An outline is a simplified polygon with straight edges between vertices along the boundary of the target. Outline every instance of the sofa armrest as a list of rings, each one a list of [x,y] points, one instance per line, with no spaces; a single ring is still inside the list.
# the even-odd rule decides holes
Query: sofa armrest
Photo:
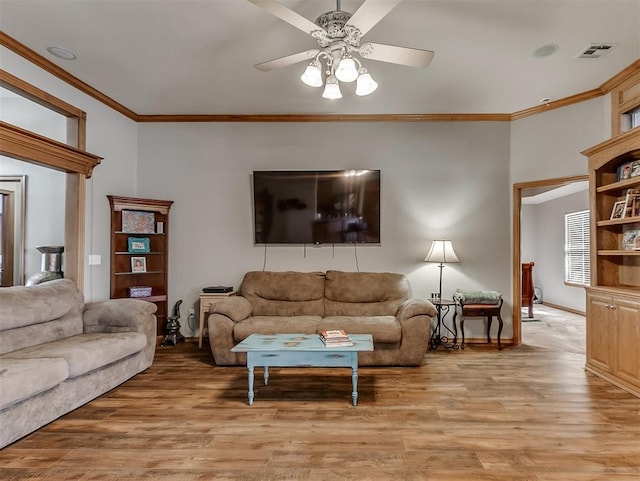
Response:
[[[207,319],[207,323],[209,332],[209,341],[214,359],[216,365],[236,365],[241,363],[239,354],[231,352],[231,348],[237,343],[234,337],[235,324],[252,316],[253,308],[251,304],[246,298],[239,296],[232,296],[220,300],[213,304]]]
[[[137,299],[123,298],[85,304],[83,315],[83,333],[98,333],[139,332],[145,335],[148,343],[138,357],[139,362],[138,373],[152,365],[155,353],[157,330],[157,323],[155,313],[158,307],[153,303]]]
[[[410,298],[401,304],[396,315],[397,320],[402,323],[406,320],[414,316],[425,315],[433,318],[437,313],[435,306],[427,300],[414,298]]]
[[[210,312],[223,315],[229,318],[235,323],[239,322],[251,316],[253,312],[253,308],[250,302],[246,298],[239,296],[233,296],[219,300],[215,304],[214,303]]]
[[[100,332],[109,333],[137,331],[154,338],[156,334],[156,324],[154,314],[158,308],[155,304],[137,299],[113,299],[105,301],[89,303],[85,304],[83,316],[84,333],[96,333]]]

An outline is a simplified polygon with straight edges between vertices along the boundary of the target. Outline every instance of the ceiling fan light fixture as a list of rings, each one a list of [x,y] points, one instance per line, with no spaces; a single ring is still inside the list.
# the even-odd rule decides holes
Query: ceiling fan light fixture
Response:
[[[336,70],[335,75],[337,79],[343,82],[351,82],[355,81],[358,77],[358,69],[355,60],[351,57],[343,57],[340,61]]]
[[[359,71],[359,75],[357,79],[356,92],[357,96],[364,96],[368,95],[372,93],[378,88],[378,84],[371,76],[368,71],[365,67],[361,67]]]
[[[259,71],[267,71],[305,61],[314,60],[300,78],[305,84],[316,87],[322,86],[321,78],[325,78],[324,98],[336,99],[342,97],[339,82],[352,82],[356,79],[356,94],[360,96],[368,95],[376,90],[378,85],[361,63],[360,58],[414,67],[426,68],[430,63],[434,55],[434,51],[376,43],[361,43],[362,38],[403,0],[360,0],[360,5],[353,14],[341,10],[341,0],[336,0],[336,9],[321,15],[314,22],[288,7],[283,3],[298,3],[281,0],[247,0],[282,20],[316,40],[318,47],[254,65]]]
[[[326,80],[325,88],[322,97],[328,99],[338,99],[342,98],[342,96],[337,78],[333,75],[330,75]]]
[[[321,65],[319,61],[316,59],[309,63],[304,72],[300,78],[306,85],[313,87],[320,87],[323,85],[322,78]]]

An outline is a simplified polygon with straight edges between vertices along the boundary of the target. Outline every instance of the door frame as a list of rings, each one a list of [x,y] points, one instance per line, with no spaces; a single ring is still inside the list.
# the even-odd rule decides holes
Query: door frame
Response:
[[[522,305],[521,284],[521,223],[522,201],[522,191],[526,189],[535,188],[559,186],[570,183],[590,180],[587,174],[583,175],[517,183],[513,183],[513,202],[512,237],[513,241],[512,248],[513,258],[512,262],[513,290],[513,341],[514,345],[519,345],[522,341],[521,309]]]

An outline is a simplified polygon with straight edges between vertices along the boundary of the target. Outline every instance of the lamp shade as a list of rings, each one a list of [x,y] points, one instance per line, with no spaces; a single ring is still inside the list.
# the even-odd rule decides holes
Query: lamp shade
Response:
[[[328,99],[338,99],[342,98],[342,96],[337,79],[334,75],[330,75],[326,80],[325,88],[322,97]]]
[[[335,73],[335,75],[340,81],[345,82],[351,82],[355,81],[359,74],[358,69],[355,62],[353,58],[348,57],[342,59],[339,63]]]
[[[359,96],[363,96],[368,95],[372,93],[377,89],[378,85],[373,79],[366,68],[362,67],[359,71],[359,75],[357,79],[356,90],[356,94]]]
[[[426,262],[453,263],[460,262],[453,248],[452,242],[449,240],[434,240],[429,251],[429,252],[424,260]]]
[[[306,85],[313,87],[320,87],[323,85],[322,78],[322,74],[320,68],[320,64],[318,60],[313,60],[306,68],[304,72],[300,78]]]

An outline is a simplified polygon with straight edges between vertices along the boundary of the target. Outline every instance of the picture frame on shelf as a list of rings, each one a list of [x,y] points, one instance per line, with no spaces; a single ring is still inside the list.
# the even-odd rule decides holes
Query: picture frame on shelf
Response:
[[[640,195],[636,195],[633,199],[631,213],[631,217],[640,217]]]
[[[127,210],[123,209],[122,212],[122,232],[126,233],[143,234],[151,234],[155,233],[155,212]]]
[[[635,160],[631,162],[631,169],[630,176],[631,178],[635,177],[640,176],[640,160]]]
[[[144,238],[128,237],[128,253],[150,253],[150,238]]]
[[[632,229],[633,230],[628,230],[623,233],[623,246],[622,246],[624,250],[640,250],[640,230]]]
[[[616,201],[613,206],[610,218],[610,220],[619,219],[623,218],[625,214],[626,206],[626,200],[622,200],[620,201]]]
[[[624,218],[632,217],[633,205],[636,198],[640,196],[640,189],[627,189],[625,197],[625,211],[623,217]]]
[[[624,162],[617,167],[616,176],[616,180],[618,181],[625,180],[631,178],[632,166],[632,162]]]
[[[146,264],[146,257],[142,257],[134,256],[132,257],[131,258],[131,272],[138,273],[143,273],[147,271]]]

